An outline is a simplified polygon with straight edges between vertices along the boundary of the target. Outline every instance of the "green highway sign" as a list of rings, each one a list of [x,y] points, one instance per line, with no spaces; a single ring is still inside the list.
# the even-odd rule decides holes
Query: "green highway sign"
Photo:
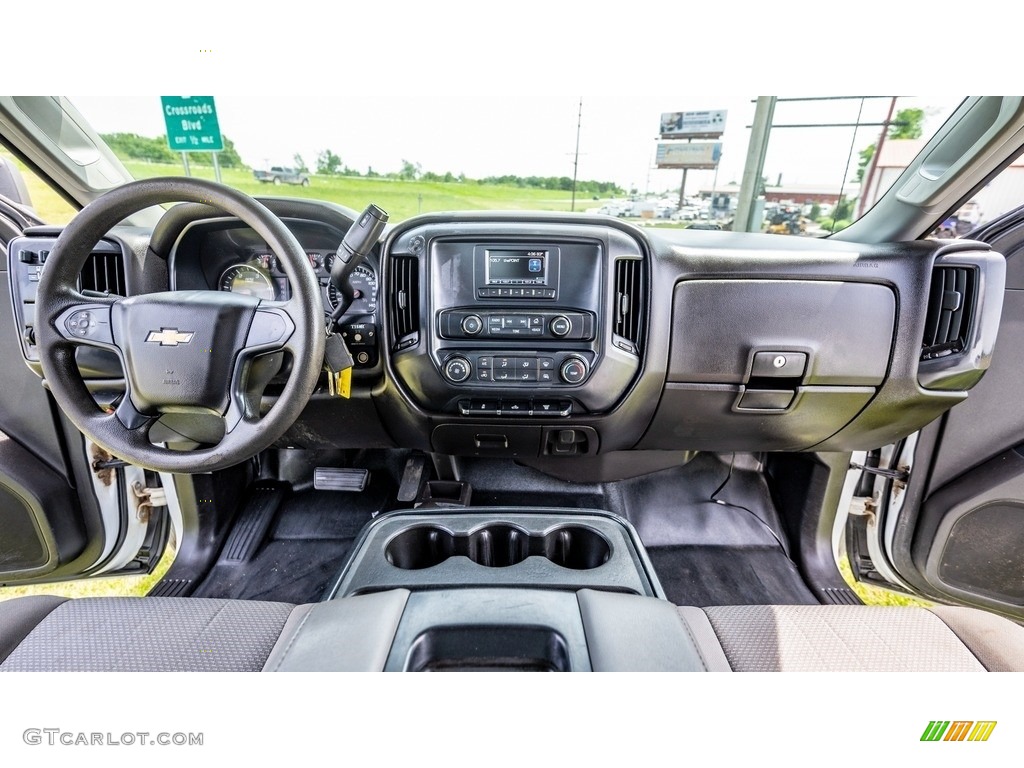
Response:
[[[161,96],[161,103],[167,131],[167,140],[169,148],[176,152],[218,152],[224,149],[213,96]]]

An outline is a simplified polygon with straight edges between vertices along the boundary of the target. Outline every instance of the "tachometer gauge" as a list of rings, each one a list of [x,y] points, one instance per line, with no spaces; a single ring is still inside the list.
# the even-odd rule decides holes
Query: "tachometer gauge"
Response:
[[[370,315],[376,313],[378,293],[378,283],[376,274],[369,267],[359,266],[350,274],[350,280],[354,293],[354,299],[346,314],[355,314]],[[332,307],[336,307],[338,302],[338,295],[336,287],[332,284],[328,287],[328,295]]]
[[[224,291],[247,295],[266,300],[272,300],[276,298],[274,285],[270,277],[266,272],[251,264],[236,264],[225,270],[220,279],[219,288]]]

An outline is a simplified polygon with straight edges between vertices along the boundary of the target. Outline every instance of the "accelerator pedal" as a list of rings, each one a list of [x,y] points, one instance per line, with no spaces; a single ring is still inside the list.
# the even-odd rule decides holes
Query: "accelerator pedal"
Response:
[[[369,471],[365,469],[349,468],[331,468],[319,467],[314,470],[313,488],[317,490],[348,492],[362,492],[367,486],[369,479]]]

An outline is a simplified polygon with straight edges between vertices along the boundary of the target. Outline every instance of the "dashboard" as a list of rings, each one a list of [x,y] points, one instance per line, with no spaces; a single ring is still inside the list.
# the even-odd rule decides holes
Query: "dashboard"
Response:
[[[567,479],[630,476],[693,451],[814,451],[870,449],[909,435],[963,399],[989,365],[999,323],[1005,271],[1003,256],[971,241],[920,241],[871,246],[825,240],[742,233],[644,230],[610,218],[563,214],[469,212],[423,215],[393,226],[354,274],[356,299],[340,323],[356,364],[350,398],[332,397],[325,379],[279,446],[313,448],[401,447],[448,455],[509,457]],[[174,206],[153,232],[115,230],[96,247],[96,260],[121,255],[125,275],[113,291],[127,294],[160,290],[218,290],[249,294],[264,299],[287,299],[291,288],[274,255],[252,229],[201,206]],[[314,200],[263,200],[296,235],[320,284],[325,316],[336,306],[329,279],[331,262],[356,212]],[[33,287],[56,232],[41,228],[13,241],[8,255],[13,297],[26,362],[37,369],[31,342]],[[116,375],[79,361],[92,389],[116,387]],[[272,407],[277,389],[272,381],[263,396],[263,409]]]

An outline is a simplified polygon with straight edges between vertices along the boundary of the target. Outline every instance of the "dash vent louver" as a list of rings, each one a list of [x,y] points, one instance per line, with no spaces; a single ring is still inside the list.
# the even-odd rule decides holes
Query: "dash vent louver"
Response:
[[[419,260],[412,256],[394,256],[391,261],[388,285],[388,298],[390,314],[392,321],[392,342],[395,349],[401,349],[418,344],[420,325],[419,298]]]
[[[974,318],[977,290],[977,274],[975,268],[956,266],[938,266],[933,272],[924,334],[922,342],[921,360],[929,360],[954,354],[964,351]]]
[[[618,259],[615,263],[615,303],[614,334],[631,342],[636,351],[640,351],[642,338],[644,309],[644,288],[643,261],[638,259]]]
[[[89,256],[80,274],[80,286],[83,291],[87,290],[121,296],[127,296],[127,292],[123,256],[119,253],[109,253],[95,252]]]

